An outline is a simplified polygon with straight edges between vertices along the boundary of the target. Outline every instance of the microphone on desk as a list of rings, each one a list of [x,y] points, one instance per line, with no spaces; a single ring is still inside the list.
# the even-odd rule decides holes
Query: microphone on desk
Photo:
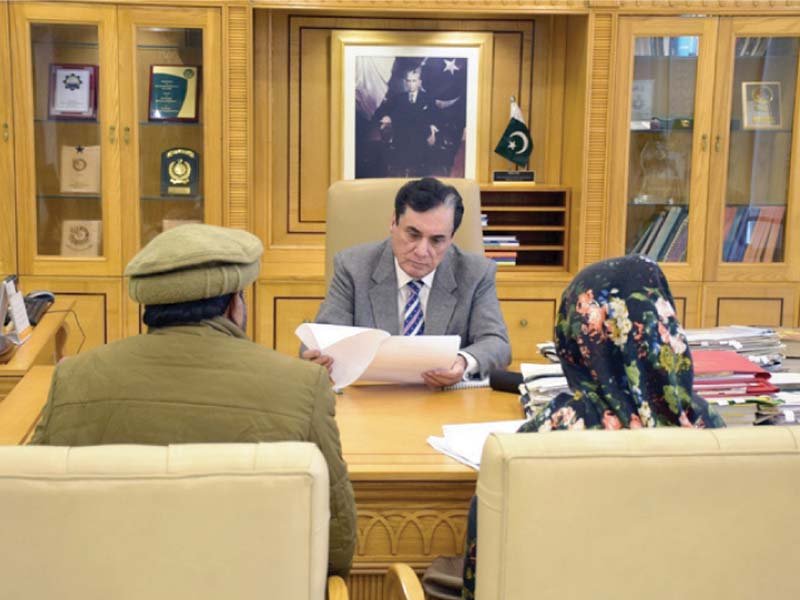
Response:
[[[507,371],[503,370],[494,370],[489,372],[489,385],[494,390],[506,392],[515,394],[519,394],[519,386],[523,380],[522,374],[518,372]]]

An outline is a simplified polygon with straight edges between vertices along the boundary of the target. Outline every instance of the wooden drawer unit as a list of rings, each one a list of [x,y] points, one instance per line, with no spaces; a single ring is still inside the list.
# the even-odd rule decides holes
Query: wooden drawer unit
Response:
[[[544,298],[542,299],[501,299],[500,304],[508,328],[512,351],[512,364],[516,368],[520,362],[548,362],[539,354],[536,344],[552,340],[556,313],[558,306],[556,298]]]
[[[737,324],[743,325],[792,327],[796,325],[795,319],[797,314],[797,285],[781,285],[747,283],[711,284],[705,287],[703,305],[703,326],[708,327]]]

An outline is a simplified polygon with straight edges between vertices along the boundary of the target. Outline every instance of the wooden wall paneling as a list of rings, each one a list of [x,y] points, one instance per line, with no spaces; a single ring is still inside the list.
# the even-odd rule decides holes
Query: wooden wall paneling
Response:
[[[491,173],[495,170],[513,170],[515,165],[492,151],[508,124],[510,116],[510,96],[515,97],[529,126],[533,128],[532,115],[538,114],[538,109],[532,105],[530,89],[532,62],[531,56],[535,40],[539,40],[540,30],[543,39],[547,39],[547,18],[542,25],[538,20],[534,30],[532,22],[530,29],[506,33],[497,31],[494,35],[493,78],[491,85],[491,97],[489,137],[486,144],[491,152],[488,172],[478,176],[481,180],[491,181]],[[543,164],[543,157],[537,154],[535,148],[531,160],[531,168],[541,168],[539,163]],[[536,44],[537,51],[540,44]]]
[[[300,42],[292,46],[290,92],[293,107],[299,105],[299,110],[294,112],[290,125],[290,137],[298,141],[297,150],[298,164],[295,173],[300,176],[290,178],[289,195],[297,201],[290,204],[290,232],[324,232],[327,190],[329,185],[340,178],[338,174],[331,173],[330,161],[331,143],[331,108],[330,30],[304,26],[298,22],[290,34]]]
[[[323,278],[312,281],[304,282],[280,281],[258,281],[256,285],[254,310],[255,316],[255,342],[282,351],[295,356],[300,342],[294,335],[294,329],[305,320],[312,321],[316,315],[317,309],[325,295],[325,284]]]
[[[251,179],[253,172],[253,136],[252,132],[253,76],[251,44],[253,39],[252,10],[248,5],[223,7],[223,71],[225,79],[223,105],[223,137],[225,149],[223,171],[223,212],[222,221],[226,226],[243,229],[251,229],[253,224],[252,188]]]
[[[3,0],[0,4],[0,213],[3,217],[0,221],[0,274],[17,273],[16,249],[16,220],[14,174],[14,145],[12,115],[12,81],[11,70],[9,18],[7,1]]]
[[[67,316],[66,322],[70,328],[67,343],[67,354],[72,354],[80,348],[81,352],[128,335],[127,330],[123,331],[123,298],[121,280],[115,277],[96,277],[86,278],[30,276],[20,276],[20,288],[26,292],[44,289],[75,300],[74,313]]]
[[[605,257],[605,238],[607,218],[607,200],[608,182],[607,171],[609,164],[610,91],[612,87],[612,70],[617,19],[613,13],[597,12],[589,16],[589,34],[587,54],[590,61],[588,65],[589,91],[586,136],[585,188],[580,206],[579,227],[581,234],[577,269]]]
[[[796,322],[798,299],[798,286],[793,284],[761,284],[757,286],[744,286],[740,283],[714,283],[705,285],[703,289],[703,327],[710,327],[735,324],[744,325],[794,327]]]
[[[676,314],[681,324],[684,328],[697,328],[701,326],[701,310],[702,288],[701,284],[695,284],[679,282],[670,285],[671,290],[675,303]]]
[[[272,128],[271,136],[274,140],[272,169],[279,172],[273,177],[271,230],[273,245],[321,246],[321,236],[307,234],[324,232],[325,191],[330,180],[322,181],[325,168],[319,164],[327,155],[325,126],[330,124],[330,115],[325,108],[329,90],[320,86],[323,81],[330,81],[330,53],[329,34],[332,29],[362,30],[455,31],[487,31],[518,38],[517,46],[509,72],[521,81],[526,89],[517,94],[524,103],[529,96],[533,27],[531,21],[433,19],[408,17],[400,18],[312,17],[274,13],[268,18],[256,13],[256,101],[259,107],[263,104],[262,94],[273,94],[271,104],[275,117],[267,126]],[[271,89],[258,85],[258,71],[271,60]],[[489,161],[495,141],[484,141],[479,150],[479,161]],[[508,93],[504,91],[503,108],[491,107],[505,127],[507,121]],[[268,33],[272,39],[270,46],[261,42]],[[258,155],[266,148],[257,145]],[[264,164],[262,156],[256,156],[259,163]],[[288,207],[283,206],[288,193]],[[287,114],[289,124],[284,123]],[[521,87],[518,82],[513,89]],[[277,156],[278,151],[286,156]]]
[[[587,77],[589,21],[585,16],[567,16],[565,61],[564,68],[564,109],[563,126],[556,134],[563,139],[562,153],[558,162],[561,168],[557,178],[562,184],[571,188],[567,215],[569,219],[566,242],[568,250],[567,268],[573,273],[577,270],[580,258],[580,251],[584,238],[592,235],[596,236],[598,232],[588,233],[580,229],[584,183],[587,160],[587,106],[590,84]]]

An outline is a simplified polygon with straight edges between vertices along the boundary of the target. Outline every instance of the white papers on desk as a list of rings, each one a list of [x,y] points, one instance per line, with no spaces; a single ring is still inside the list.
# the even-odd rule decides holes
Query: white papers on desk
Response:
[[[503,421],[449,425],[443,425],[443,437],[429,436],[427,442],[436,450],[462,463],[475,469],[479,469],[482,450],[488,436],[493,433],[515,433],[526,420],[521,420]]]
[[[373,381],[403,383],[423,383],[421,373],[436,368],[449,369],[455,361],[460,344],[460,336],[391,336],[388,332],[376,329],[323,324],[305,323],[296,328],[295,333],[307,348],[315,349],[334,359],[331,375],[335,388],[340,389],[359,379]]]

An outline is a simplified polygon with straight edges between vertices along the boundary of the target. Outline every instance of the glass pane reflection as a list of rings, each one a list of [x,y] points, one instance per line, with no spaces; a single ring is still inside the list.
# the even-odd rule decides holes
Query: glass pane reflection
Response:
[[[634,42],[634,73],[631,91],[631,109],[626,252],[640,253],[659,261],[682,262],[686,261],[690,199],[689,185],[691,165],[695,94],[699,41],[699,36],[637,37]]]

